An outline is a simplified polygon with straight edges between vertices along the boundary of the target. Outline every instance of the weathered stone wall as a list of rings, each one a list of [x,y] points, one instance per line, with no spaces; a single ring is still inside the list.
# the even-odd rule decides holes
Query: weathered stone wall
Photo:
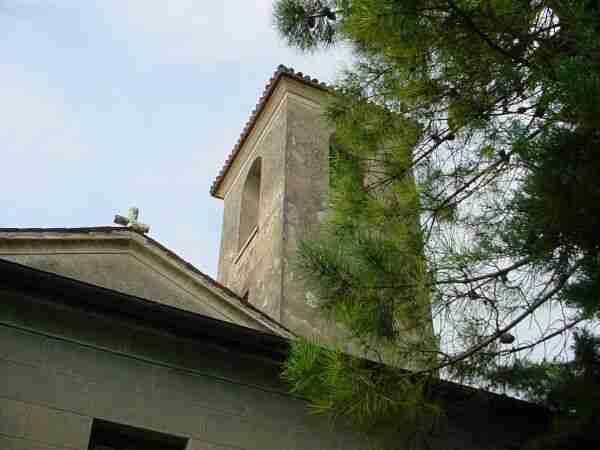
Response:
[[[284,186],[284,144],[286,123],[285,100],[282,99],[261,131],[251,139],[249,144],[252,148],[231,185],[230,189],[225,197],[218,280],[241,296],[248,292],[249,302],[275,319],[280,317],[282,235],[282,225]],[[245,181],[253,162],[259,157],[262,159],[258,227],[256,234],[240,249],[244,243],[239,242],[241,203]]]
[[[14,450],[87,449],[92,421],[96,418],[189,438],[188,450],[276,450],[352,449],[367,448],[366,437],[353,433],[334,429],[326,419],[309,414],[303,401],[290,397],[280,383],[278,364],[270,360],[225,350],[209,342],[188,341],[136,325],[29,299],[15,292],[0,289],[0,448]]]
[[[294,258],[297,252],[298,240],[314,232],[325,211],[328,180],[328,145],[331,132],[323,117],[326,93],[290,79],[282,79],[236,160],[236,164],[227,174],[223,226],[218,280],[242,296],[249,291],[249,301],[275,319],[294,330],[307,335],[322,327],[324,323],[318,320],[315,310],[307,304],[307,293],[294,268]],[[258,233],[242,251],[238,250],[239,224],[243,186],[249,169],[256,157],[261,157],[263,162]]]
[[[282,311],[281,321],[285,326],[305,336],[318,335],[322,340],[329,342],[341,333],[334,333],[335,327],[324,321],[322,313],[316,308],[314,295],[307,289],[301,275],[296,268],[296,258],[299,241],[318,234],[320,223],[328,211],[329,143],[332,130],[324,118],[325,95],[311,88],[295,86],[298,90],[295,95],[289,97],[287,108],[286,161],[284,216],[284,261]]]

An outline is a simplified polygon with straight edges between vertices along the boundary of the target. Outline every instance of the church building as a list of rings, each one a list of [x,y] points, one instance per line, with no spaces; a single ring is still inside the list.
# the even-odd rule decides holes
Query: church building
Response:
[[[210,192],[225,203],[217,281],[211,278],[144,233],[135,215],[121,221],[128,226],[77,228],[0,228],[0,450],[367,450],[379,447],[378,433],[358,433],[341,421],[311,413],[305,400],[293,396],[280,378],[281,367],[293,336],[319,336],[325,343],[339,342],[341,332],[319,316],[314,299],[293,267],[298,241],[316,233],[327,209],[329,139],[333,131],[321,116],[331,94],[327,86],[281,65],[272,77]],[[448,432],[431,439],[439,449],[514,449],[545,426],[539,407],[522,401],[442,381],[439,386],[448,404]]]

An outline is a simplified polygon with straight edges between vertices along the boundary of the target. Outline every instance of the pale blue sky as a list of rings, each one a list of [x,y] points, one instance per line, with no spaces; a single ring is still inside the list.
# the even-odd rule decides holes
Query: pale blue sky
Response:
[[[286,64],[329,83],[347,62],[347,52],[338,51],[304,56],[284,47],[271,24],[271,0],[246,1],[238,0],[211,2],[200,0],[0,0],[0,146],[2,150],[0,204],[0,227],[67,227],[109,225],[115,213],[125,213],[132,204],[141,208],[140,220],[151,225],[150,235],[211,275],[215,275],[220,237],[222,203],[208,195],[209,187],[237,138],[264,87],[278,64]]]

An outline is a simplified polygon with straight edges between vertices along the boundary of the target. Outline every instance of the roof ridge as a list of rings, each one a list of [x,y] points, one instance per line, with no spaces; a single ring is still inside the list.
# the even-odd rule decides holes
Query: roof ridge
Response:
[[[267,83],[255,107],[252,111],[248,120],[244,126],[236,143],[227,158],[223,166],[214,181],[210,189],[210,194],[215,197],[217,191],[225,176],[252,130],[257,120],[282,76],[287,76],[305,84],[325,91],[332,91],[332,86],[318,80],[307,75],[302,72],[295,71],[294,68],[280,64],[275,71]]]

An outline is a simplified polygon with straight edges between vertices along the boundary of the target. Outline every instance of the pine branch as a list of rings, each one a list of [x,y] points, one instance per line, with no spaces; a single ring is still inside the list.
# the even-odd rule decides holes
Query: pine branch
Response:
[[[536,347],[540,344],[552,339],[575,327],[586,319],[582,317],[575,320],[567,324],[561,328],[541,338],[534,342],[514,348],[503,350],[497,352],[493,352],[494,355],[505,355],[517,353],[526,350]]]
[[[524,320],[530,316],[540,307],[550,300],[563,289],[568,280],[575,272],[578,267],[576,264],[569,273],[560,280],[557,285],[546,294],[534,301],[527,309],[508,324],[480,342],[465,351],[445,362],[434,367],[413,372],[411,376],[439,371],[450,366],[470,358],[478,352],[500,338],[501,335],[507,333]]]
[[[529,62],[522,58],[514,55],[499,45],[477,27],[472,18],[457,6],[456,3],[451,0],[447,0],[450,7],[461,17],[462,17],[466,25],[478,36],[493,50],[516,62],[523,64],[525,66],[529,66]]]

